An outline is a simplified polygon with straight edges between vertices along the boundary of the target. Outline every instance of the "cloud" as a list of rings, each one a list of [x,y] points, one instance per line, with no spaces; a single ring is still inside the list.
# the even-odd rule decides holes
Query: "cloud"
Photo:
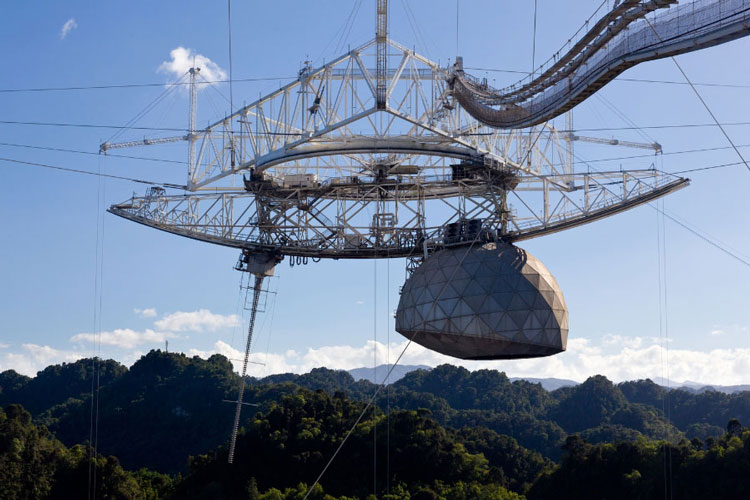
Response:
[[[108,345],[127,349],[131,349],[141,344],[158,343],[163,343],[166,339],[174,337],[175,334],[159,332],[150,329],[140,332],[129,329],[114,329],[116,330],[101,332],[99,335],[91,333],[80,333],[73,336],[70,340],[75,343],[94,343],[101,342],[102,345]]]
[[[63,40],[67,37],[70,32],[78,27],[77,23],[74,18],[69,18],[63,25],[60,32],[60,39]]]
[[[135,308],[134,307],[133,312],[143,318],[149,318],[154,317],[158,314],[155,308],[149,308],[141,309]]]
[[[616,334],[606,334],[603,339],[603,344],[609,346],[616,346],[634,348],[639,348],[643,343],[645,339],[642,337],[629,337]],[[654,342],[654,339],[651,339],[652,343]]]
[[[170,52],[171,60],[162,62],[157,71],[169,75],[176,79],[180,78],[187,73],[190,68],[195,67],[200,68],[200,75],[197,81],[212,82],[222,81],[227,79],[227,75],[225,71],[207,57],[197,53],[191,49],[180,46]],[[205,87],[206,83],[198,86],[198,88]]]
[[[201,309],[193,312],[184,312],[180,311],[166,315],[155,322],[155,327],[159,330],[166,331],[179,332],[186,331],[201,332],[205,330],[214,331],[224,328],[230,328],[240,325],[240,318],[236,315],[227,315],[215,314],[205,309]]]
[[[716,349],[706,352],[671,348],[667,351],[661,343],[645,338],[631,343],[634,347],[613,344],[605,340],[598,344],[583,338],[569,339],[567,352],[552,357],[506,361],[465,361],[445,356],[412,343],[401,359],[400,364],[436,366],[445,363],[463,366],[471,370],[488,368],[504,371],[511,377],[563,378],[581,381],[595,374],[602,374],[616,382],[649,378],[658,383],[665,383],[667,370],[673,386],[677,381],[696,380],[704,384],[730,385],[750,383],[750,348]],[[251,353],[248,371],[249,375],[258,376],[284,372],[304,373],[316,367],[348,370],[372,365],[374,350],[379,364],[384,364],[388,348],[386,344],[370,340],[359,346],[339,345],[310,348],[303,352],[290,350],[283,353]],[[210,351],[191,350],[189,354],[206,357],[217,352],[230,358],[236,370],[240,370],[244,353],[219,340]],[[390,343],[390,361],[395,360],[408,343],[404,341]]]
[[[357,300],[355,303],[358,305],[363,305],[365,303],[364,300]]]
[[[710,335],[715,336],[721,335],[725,334],[725,331],[720,329],[715,329],[710,332]]]
[[[71,351],[59,350],[46,345],[44,346],[33,344],[22,344],[20,352],[9,352],[0,356],[0,372],[11,369],[28,376],[35,376],[37,372],[52,364],[58,364],[64,362],[72,362],[85,357],[82,353]]]
[[[1,343],[0,344],[0,349],[5,349],[9,347],[11,346],[9,344]]]

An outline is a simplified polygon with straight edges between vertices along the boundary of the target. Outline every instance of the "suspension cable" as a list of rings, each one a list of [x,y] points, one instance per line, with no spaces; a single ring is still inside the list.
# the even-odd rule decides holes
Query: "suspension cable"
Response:
[[[0,157],[0,161],[8,162],[25,165],[51,169],[75,173],[90,175],[105,178],[110,178],[144,184],[163,187],[183,190],[188,189],[183,185],[179,185],[168,183],[163,183],[128,177],[109,174],[69,168],[35,162],[31,162],[8,158]]]
[[[724,128],[720,123],[711,109],[695,86],[685,72],[674,56],[670,56],[671,59],[701,103],[713,120],[736,153],[750,173],[750,166]],[[663,43],[662,39],[648,18],[644,18],[658,39]]]
[[[97,152],[52,147],[46,146],[24,144],[0,142],[0,146],[31,149],[58,152],[78,154],[99,156],[102,152],[96,151]],[[107,153],[107,157],[121,158],[148,161],[181,164],[186,164],[185,161],[156,158],[145,157],[115,154]]]
[[[382,381],[378,384],[377,388],[353,424],[347,432],[343,439],[305,495],[302,500],[307,500],[314,488],[319,482],[349,438],[380,392],[387,383],[393,371],[411,344],[417,332],[415,331],[411,336]],[[441,289],[438,295],[432,303],[430,308],[425,316],[428,317],[460,268],[463,262],[478,240],[481,232],[477,232],[458,264],[450,276]],[[537,134],[536,138],[531,142],[523,160],[524,163],[530,156],[535,145],[542,133],[543,126]]]

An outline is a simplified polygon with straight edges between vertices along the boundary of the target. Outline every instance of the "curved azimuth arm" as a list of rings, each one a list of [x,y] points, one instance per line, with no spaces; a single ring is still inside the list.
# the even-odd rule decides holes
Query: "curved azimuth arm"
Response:
[[[539,124],[562,114],[587,98],[627,69],[639,63],[694,51],[724,43],[750,34],[750,0],[698,0],[673,7],[677,0],[625,0],[602,18],[565,54],[551,59],[551,64],[537,77],[500,90],[493,89],[463,71],[462,60],[458,59],[448,80],[455,98],[477,121],[494,128],[522,128]],[[651,20],[645,17],[656,10]]]
[[[576,172],[571,143],[581,141],[658,149],[653,145],[579,136],[559,131],[547,123],[531,134],[526,130],[496,130],[474,119],[449,86],[451,71],[382,35],[316,69],[307,63],[294,80],[203,129],[189,128],[190,155],[187,186],[183,194],[173,195],[158,187],[108,209],[112,214],[181,236],[255,252],[279,255],[337,258],[415,257],[432,248],[480,239],[518,241],[580,225],[632,208],[687,185],[688,180],[651,169],[605,172]],[[106,145],[106,149],[142,145],[143,141]],[[378,46],[390,64],[377,60]],[[183,139],[165,138],[150,144]]]
[[[136,197],[110,208],[111,213],[151,227],[202,241],[260,252],[277,252],[283,255],[337,258],[364,258],[407,257],[420,253],[426,242],[434,246],[450,242],[450,233],[460,221],[476,221],[485,239],[523,240],[585,224],[632,208],[686,186],[689,180],[649,169],[645,170],[558,174],[498,179],[496,183],[468,176],[460,180],[434,178],[428,182],[398,182],[386,180],[368,183],[343,181],[320,187],[277,189],[267,191],[167,196],[162,188],[154,188],[144,197]]]

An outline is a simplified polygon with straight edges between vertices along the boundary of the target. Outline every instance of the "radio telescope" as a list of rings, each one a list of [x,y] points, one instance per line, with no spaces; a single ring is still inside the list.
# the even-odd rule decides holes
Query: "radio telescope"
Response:
[[[432,349],[463,358],[492,359],[545,356],[565,350],[569,317],[559,287],[541,262],[513,245],[525,240],[583,225],[633,208],[687,186],[690,180],[652,169],[584,172],[574,169],[573,141],[588,141],[659,150],[661,146],[578,136],[571,130],[558,130],[548,121],[571,109],[629,67],[637,63],[700,49],[748,35],[750,0],[696,1],[675,6],[676,0],[623,0],[594,24],[563,54],[557,54],[533,76],[505,89],[494,89],[464,71],[462,57],[446,68],[387,37],[387,0],[377,0],[375,38],[322,66],[303,65],[296,80],[200,130],[194,125],[199,68],[190,69],[191,109],[188,133],[183,136],[101,145],[101,150],[184,141],[188,144],[188,176],[181,193],[152,186],[147,193],[109,207],[110,213],[144,225],[201,241],[237,248],[241,253],[237,269],[255,275],[242,382],[245,374],[262,282],[282,259],[361,259],[406,258],[410,273],[397,310],[396,329],[408,338]],[[238,398],[233,438],[237,431],[243,389]]]

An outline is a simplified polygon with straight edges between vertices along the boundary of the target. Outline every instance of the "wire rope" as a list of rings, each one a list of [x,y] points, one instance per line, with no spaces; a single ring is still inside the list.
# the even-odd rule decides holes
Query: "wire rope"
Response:
[[[108,139],[104,142],[111,142],[118,137],[122,135],[125,131],[129,129],[142,118],[148,114],[152,110],[177,88],[175,85],[171,87],[168,87],[125,124],[124,126],[119,129]],[[178,80],[178,82],[184,80],[186,74],[183,74]]]
[[[0,94],[7,93],[48,92],[76,91],[89,90],[125,89],[134,88],[163,87],[164,86],[168,87],[189,85],[191,83],[179,81],[181,82],[170,82],[166,83],[162,82],[142,83],[101,85],[58,87],[48,87],[16,88],[0,89]],[[278,76],[276,77],[262,77],[234,79],[234,83],[258,82],[284,80],[288,79],[293,80],[297,76]],[[222,83],[228,83],[230,80],[223,79],[206,81],[211,84]]]
[[[58,152],[100,156],[101,154],[99,151],[95,152],[52,147],[35,145],[12,143],[0,142],[0,146],[31,149]],[[121,158],[148,161],[181,164],[183,165],[188,163],[184,161],[156,158],[123,155],[107,153],[106,157],[113,158]]]
[[[661,207],[657,212],[657,235],[660,239],[658,247],[659,255],[660,305],[659,303],[660,331],[662,327],[663,318],[663,346],[662,351],[664,358],[662,380],[664,385],[664,369],[666,372],[666,388],[663,403],[666,407],[665,415],[667,420],[666,433],[667,439],[664,446],[664,464],[665,498],[672,498],[672,466],[670,426],[671,419],[670,402],[670,375],[669,352],[668,307],[667,271],[666,228],[664,214],[664,198],[656,201],[658,207],[661,203]]]
[[[344,31],[348,25],[350,16],[351,18],[353,12],[356,8],[357,2],[353,2],[352,7],[344,22],[336,31],[321,51],[315,61],[321,60],[328,49],[331,45]]]
[[[749,121],[740,121],[738,122],[712,123],[666,124],[635,127],[631,126],[625,127],[600,127],[578,128],[571,132],[579,132],[616,131],[633,130],[699,128],[714,127],[743,126],[750,125]],[[0,124],[11,125],[62,127],[105,129],[122,129],[123,125],[94,124],[80,123],[55,122],[0,120]],[[132,126],[127,129],[134,130],[162,131],[181,132],[189,132],[188,128]],[[272,135],[279,136],[296,136],[305,135],[300,133],[274,132],[256,132],[254,136]],[[461,133],[456,135],[463,137],[468,136],[487,136],[496,135],[498,132],[482,132],[478,133]],[[558,133],[567,133],[571,130],[559,129]],[[204,132],[208,129],[203,129],[196,132]],[[238,136],[246,134],[234,133]]]
[[[537,32],[537,18],[538,4],[538,0],[534,0],[533,21],[533,27],[532,50],[531,78],[533,78],[535,71],[536,44]]]
[[[377,280],[378,276],[377,269],[377,259],[373,259],[373,381],[377,384],[377,306],[378,302],[377,291]],[[372,416],[373,422],[373,494],[377,497],[377,405],[373,405]]]
[[[676,217],[665,212],[665,216],[682,227],[733,258],[750,267],[750,261],[742,258],[730,249],[726,248],[722,243],[715,241],[712,237],[701,234],[701,230],[692,228],[686,223],[681,221]],[[596,168],[589,162],[574,153],[572,156],[588,166],[589,169],[601,174],[603,172]],[[704,167],[701,169],[716,168],[721,168],[733,165],[739,165],[743,163],[737,162],[733,164],[716,165],[711,167]],[[659,210],[658,207],[648,202],[647,205],[655,210]]]
[[[456,0],[456,53],[458,56],[459,52],[459,25],[460,27],[459,18],[459,8],[460,0]]]
[[[357,0],[354,4],[353,8],[342,32],[341,36],[334,49],[334,53],[338,54],[340,50],[343,50],[344,45],[348,40],[358,15],[363,2],[363,0]]]
[[[690,85],[684,81],[653,79],[617,77],[611,81],[616,82],[647,83],[678,85]],[[465,70],[492,72],[514,74],[529,75],[528,71],[495,68],[475,67],[466,67]],[[694,82],[693,85],[698,86],[745,89],[750,88],[750,84],[734,84],[710,82]]]
[[[74,173],[96,176],[102,178],[109,178],[144,184],[176,189],[185,190],[187,186],[168,183],[164,183],[116,175],[69,168],[35,162],[31,162],[8,158],[0,157],[0,161],[38,167],[45,168]]]
[[[657,206],[651,204],[647,204],[652,208],[658,211],[662,210],[664,216],[673,221],[673,222],[687,230],[714,247],[743,264],[750,267],[750,260],[745,259],[736,253],[709,237],[690,227],[686,223],[682,222],[676,217],[664,211]]]
[[[739,158],[740,158],[749,172],[750,172],[750,166],[734,143],[709,106],[683,69],[674,56],[670,56],[670,58],[689,85],[696,96],[713,120],[734,150]],[[649,18],[644,18],[647,23],[658,39],[663,42],[661,37],[648,19]]]
[[[656,219],[657,253],[658,302],[659,336],[662,345],[660,350],[661,382],[663,387],[665,384],[665,374],[664,337],[663,306],[663,282],[662,249],[661,222],[663,218],[662,213],[658,210],[655,211]],[[667,499],[667,453],[665,444],[662,456],[663,470],[664,494],[664,498]],[[666,390],[662,397],[662,412],[666,417]],[[665,431],[665,442],[668,442],[668,427]]]
[[[657,143],[657,141],[647,133],[637,124],[632,120],[623,112],[610,101],[605,97],[599,93],[596,93],[595,96],[609,109],[617,116],[630,126],[634,127],[639,134],[646,142]]]
[[[377,388],[353,424],[347,432],[341,442],[332,455],[316,479],[310,487],[302,500],[307,500],[316,485],[317,485],[361,420],[375,400],[377,396],[388,381],[393,370],[399,363],[405,353],[411,344],[417,332],[415,332],[409,339],[392,366],[389,369],[382,382],[378,384]],[[466,251],[453,271],[451,275],[443,286],[424,317],[428,317],[439,300],[460,268],[463,262],[478,240],[480,233],[478,231],[474,238],[470,243]],[[542,134],[543,128],[540,128],[535,139],[531,142],[522,162],[523,163],[529,158],[536,143]]]
[[[23,144],[0,142],[0,146],[2,146],[68,153],[99,156],[100,152],[87,151],[59,148],[46,146]],[[186,161],[167,159],[115,154],[107,152],[106,156],[110,158],[118,158],[167,163],[185,165]],[[643,154],[639,155],[635,155],[612,157],[596,158],[584,161],[579,160],[572,162],[575,164],[580,164],[588,162],[605,162],[644,158],[652,158],[654,154]],[[732,149],[731,146],[718,146],[712,147],[663,152],[659,154],[664,156],[717,151]],[[734,162],[671,172],[673,174],[679,174],[725,167],[737,165],[742,165],[742,162]],[[750,144],[739,144],[737,148],[750,147]],[[556,167],[563,166],[563,163],[550,165]]]
[[[95,458],[98,454],[99,420],[99,413],[101,394],[100,388],[102,359],[101,358],[101,347],[103,302],[104,292],[104,257],[105,235],[105,217],[103,217],[106,198],[106,178],[103,176],[99,176],[99,183],[101,187],[101,198],[100,205],[98,209],[98,215],[101,227],[101,237],[99,247],[99,256],[98,260],[99,268],[98,274],[99,278],[99,285],[98,322],[96,332],[97,359],[96,388],[96,398],[95,419],[94,436],[95,440],[94,449]],[[106,159],[102,158],[99,163],[101,171],[102,165],[106,166]],[[96,474],[94,477],[94,499],[96,496]]]
[[[87,487],[87,498],[96,499],[99,419],[99,411],[101,358],[101,334],[103,295],[104,226],[104,219],[102,215],[106,190],[103,176],[99,176],[97,186],[96,209],[96,217],[95,221],[96,229],[94,266],[94,283],[93,312],[92,325],[94,333],[94,340],[92,348],[91,383],[89,446],[88,478]],[[98,169],[101,175],[103,158],[99,158]]]
[[[230,102],[230,113],[232,113],[234,109],[233,106],[233,76],[232,53],[232,45],[231,22],[231,0],[227,0],[228,26],[228,46],[229,68],[229,80]]]

